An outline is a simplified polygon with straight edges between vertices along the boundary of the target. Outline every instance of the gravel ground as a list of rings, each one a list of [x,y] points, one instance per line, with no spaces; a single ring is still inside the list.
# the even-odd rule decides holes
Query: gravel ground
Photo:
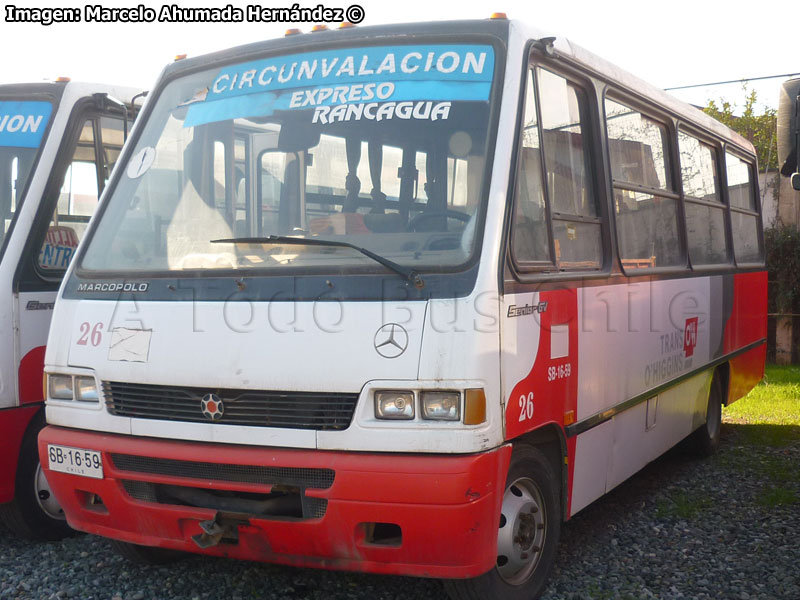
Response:
[[[678,451],[671,452],[585,510],[564,526],[557,564],[543,599],[590,600],[602,599],[693,598],[800,600],[800,435],[774,446],[754,443],[747,426],[725,425],[721,451],[711,459],[695,460]],[[56,543],[29,543],[0,533],[0,599],[34,599],[75,598],[83,600],[224,599],[371,599],[419,600],[445,598],[439,583],[430,580],[317,571],[194,556],[167,566],[138,568],[116,555],[104,539],[83,535]]]

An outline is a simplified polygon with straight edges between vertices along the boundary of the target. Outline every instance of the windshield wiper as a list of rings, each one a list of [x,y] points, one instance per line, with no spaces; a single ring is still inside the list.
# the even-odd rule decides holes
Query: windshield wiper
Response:
[[[260,237],[243,237],[211,240],[210,243],[257,244],[276,243],[300,245],[349,248],[357,251],[402,276],[419,289],[424,288],[424,281],[416,270],[406,267],[362,247],[347,242],[321,239],[317,238],[303,238],[274,235]]]

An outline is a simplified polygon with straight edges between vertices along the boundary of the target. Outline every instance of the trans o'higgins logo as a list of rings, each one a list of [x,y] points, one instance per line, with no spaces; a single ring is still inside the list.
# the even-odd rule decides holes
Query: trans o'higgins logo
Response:
[[[694,350],[697,344],[698,330],[698,317],[686,319],[684,335],[684,354],[686,358],[693,356]]]
[[[113,282],[105,282],[103,283],[79,283],[77,290],[79,292],[128,292],[137,293],[146,292],[149,286],[149,283],[135,283]]]

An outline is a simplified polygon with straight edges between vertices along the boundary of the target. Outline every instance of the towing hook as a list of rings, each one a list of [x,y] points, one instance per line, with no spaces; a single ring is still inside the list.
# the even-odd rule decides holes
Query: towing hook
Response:
[[[241,521],[222,519],[218,513],[213,520],[203,521],[199,522],[199,526],[203,532],[195,535],[191,538],[199,548],[203,549],[217,546],[224,539],[228,542],[236,544],[238,541],[238,526]]]

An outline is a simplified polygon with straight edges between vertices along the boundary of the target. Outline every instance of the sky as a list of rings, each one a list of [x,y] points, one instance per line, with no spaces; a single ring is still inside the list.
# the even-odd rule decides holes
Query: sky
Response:
[[[454,19],[453,18],[486,19],[494,11],[525,21],[548,35],[564,37],[660,88],[800,72],[800,5],[795,0],[769,0],[768,2],[672,0],[666,3],[651,0],[563,0],[549,3],[533,0],[312,0],[299,2],[302,7],[314,7],[320,1],[332,8],[345,8],[357,2],[365,9],[362,25]],[[45,26],[37,23],[8,22],[8,4],[4,4],[0,22],[0,83],[41,81],[65,75],[75,81],[93,81],[151,89],[163,66],[180,53],[191,57],[258,40],[280,37],[289,26],[309,31],[313,23],[62,23]],[[745,101],[741,83],[671,92],[688,103],[705,105],[709,99],[730,101],[737,108]],[[757,92],[760,109],[776,106],[781,78],[748,84]],[[257,1],[176,1],[182,7],[242,7]],[[164,3],[145,0],[98,0],[106,8],[131,8],[141,3],[158,10]],[[83,16],[84,4],[69,0],[46,5],[80,9]],[[43,3],[28,0],[16,0],[12,6],[33,8]],[[294,2],[278,0],[260,5],[290,8]]]

